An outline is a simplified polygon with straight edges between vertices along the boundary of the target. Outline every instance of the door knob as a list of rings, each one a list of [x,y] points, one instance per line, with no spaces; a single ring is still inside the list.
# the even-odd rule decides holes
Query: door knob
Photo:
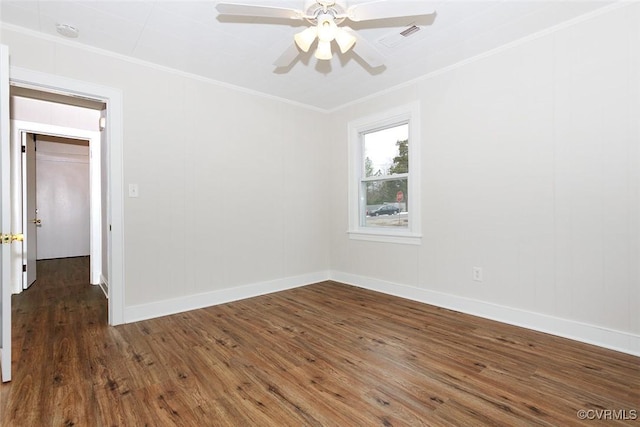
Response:
[[[18,234],[0,234],[0,243],[4,244],[8,244],[13,242],[14,241],[23,241],[24,239],[24,235],[20,233]]]

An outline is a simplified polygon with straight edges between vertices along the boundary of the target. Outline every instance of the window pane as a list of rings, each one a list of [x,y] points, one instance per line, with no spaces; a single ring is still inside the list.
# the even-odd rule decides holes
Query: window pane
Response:
[[[364,177],[391,175],[402,173],[408,173],[408,123],[364,134]]]
[[[363,226],[370,227],[408,227],[409,216],[407,200],[407,179],[399,179],[397,180],[391,180],[369,181],[363,183],[363,188],[365,195],[366,214]]]

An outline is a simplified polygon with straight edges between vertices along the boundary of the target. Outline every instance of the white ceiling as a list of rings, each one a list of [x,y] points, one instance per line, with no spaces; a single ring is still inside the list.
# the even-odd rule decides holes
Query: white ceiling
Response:
[[[137,1],[102,1],[0,0],[0,21],[57,37],[56,24],[69,24],[79,29],[77,42],[300,103],[324,110],[331,110],[348,103],[395,86],[608,5],[614,1],[507,0],[503,1],[464,1],[448,0],[431,2],[437,13],[435,19],[431,17],[370,21],[352,25],[360,35],[376,46],[385,58],[385,66],[372,69],[352,52],[334,54],[332,61],[317,61],[310,52],[302,55],[287,69],[276,69],[272,64],[293,42],[293,35],[303,29],[304,22],[279,21],[272,19],[219,17],[215,7],[216,1],[171,1],[159,0]],[[403,30],[413,22],[422,29],[391,50],[381,44],[380,39]],[[304,9],[304,0],[267,1],[263,0],[241,0],[237,3],[272,5]],[[365,3],[371,0],[350,0],[347,5]]]

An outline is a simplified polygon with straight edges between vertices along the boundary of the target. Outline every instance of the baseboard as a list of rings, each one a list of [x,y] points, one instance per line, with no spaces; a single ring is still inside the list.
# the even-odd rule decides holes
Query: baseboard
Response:
[[[364,288],[469,314],[570,339],[634,355],[640,357],[640,335],[605,328],[594,325],[523,310],[443,293],[413,287],[346,273],[333,271],[329,274],[331,280]]]
[[[107,279],[101,274],[100,275],[100,279],[98,284],[103,292],[107,298],[108,300],[109,296],[109,284]]]
[[[347,284],[473,315],[586,343],[634,355],[640,357],[640,336],[633,334],[575,321],[458,296],[346,273],[332,271],[319,272],[247,285],[127,307],[125,309],[125,323],[129,323],[178,313],[235,301],[303,286],[323,281],[328,279]],[[109,286],[107,280],[101,276],[101,285]]]
[[[263,282],[198,294],[127,307],[125,309],[125,323],[129,323],[178,313],[235,301],[285,290],[303,286],[327,280],[330,275],[327,271],[313,273]]]

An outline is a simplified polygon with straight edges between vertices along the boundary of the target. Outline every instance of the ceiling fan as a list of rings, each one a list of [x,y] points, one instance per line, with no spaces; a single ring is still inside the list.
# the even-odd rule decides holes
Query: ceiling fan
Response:
[[[333,57],[331,45],[332,41],[336,43],[343,54],[351,49],[373,68],[383,65],[383,58],[376,48],[350,28],[346,26],[339,26],[346,21],[358,22],[412,16],[429,15],[435,13],[429,2],[422,0],[379,0],[348,6],[344,5],[344,0],[316,0],[310,2],[304,10],[273,6],[256,5],[220,2],[216,6],[217,11],[222,15],[260,17],[288,20],[306,20],[311,26],[293,36],[295,43],[280,56],[273,64],[277,67],[285,67],[290,65],[300,53],[298,48],[307,53],[317,39],[315,57],[321,60],[329,60]]]

